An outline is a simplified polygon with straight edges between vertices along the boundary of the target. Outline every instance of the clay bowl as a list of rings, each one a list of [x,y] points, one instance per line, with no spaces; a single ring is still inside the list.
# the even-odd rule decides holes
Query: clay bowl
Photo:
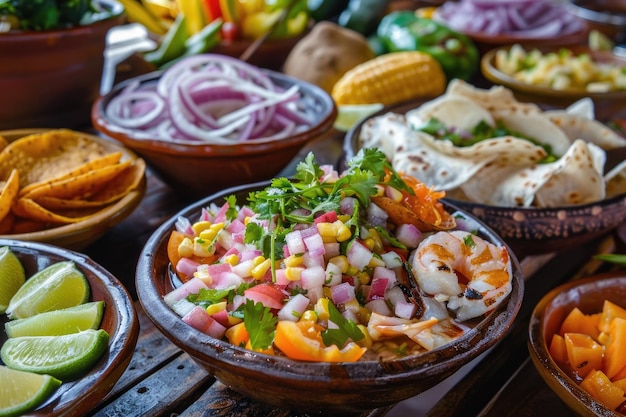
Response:
[[[617,43],[626,41],[626,2],[622,0],[572,0],[569,5],[570,11],[577,16],[585,21],[590,29],[599,31]]]
[[[283,408],[306,411],[347,413],[387,406],[416,395],[437,384],[501,339],[510,327],[520,307],[523,295],[523,280],[517,259],[512,255],[514,273],[512,293],[508,299],[464,336],[452,343],[426,353],[394,360],[370,361],[334,364],[296,361],[281,357],[252,352],[206,335],[186,324],[163,300],[163,296],[179,285],[171,274],[167,251],[168,239],[178,217],[198,218],[202,208],[213,202],[223,204],[225,197],[235,194],[239,202],[245,202],[250,192],[265,188],[270,182],[263,182],[223,191],[198,201],[171,218],[155,231],[144,247],[139,259],[136,275],[138,297],[148,316],[160,331],[221,382],[235,391],[259,401]],[[480,235],[499,245],[503,242],[489,229],[476,222],[476,229]],[[447,204],[447,209],[472,222],[477,220]]]
[[[137,189],[129,192],[126,196],[95,214],[88,219],[77,223],[63,225],[45,230],[0,235],[1,238],[45,243],[73,250],[81,250],[97,240],[131,214],[141,202],[146,191],[146,182],[145,177]],[[123,153],[122,160],[133,160],[138,157],[135,153],[113,141],[93,135],[88,135],[94,140],[100,143],[112,152],[119,151]],[[10,142],[24,136],[34,133],[49,130],[47,129],[15,129],[17,130],[0,131],[0,135]]]
[[[574,307],[578,307],[584,314],[590,314],[602,311],[603,300],[608,300],[626,309],[626,275],[622,272],[599,275],[578,280],[564,284],[547,293],[539,302],[534,309],[529,324],[529,338],[528,345],[531,358],[540,375],[549,386],[560,398],[568,406],[577,414],[584,417],[605,416],[616,416],[621,414],[609,409],[593,398],[579,386],[577,382],[558,366],[549,353],[549,344],[553,334],[558,331],[560,325],[566,316]]]
[[[553,108],[564,108],[581,99],[587,97],[591,98],[594,104],[596,119],[606,121],[625,115],[623,103],[626,99],[626,90],[606,92],[589,92],[582,89],[575,89],[559,90],[546,86],[533,85],[518,80],[498,70],[495,65],[495,57],[499,50],[508,50],[510,45],[491,50],[485,54],[481,60],[481,69],[483,76],[493,84],[502,85],[511,90],[517,99],[524,102],[530,102]],[[626,58],[617,55],[608,51],[593,51],[585,46],[578,45],[567,47],[577,55],[583,53],[590,54],[595,61],[611,63],[626,68]],[[545,53],[558,51],[563,46],[543,47],[538,47],[530,45],[524,45],[524,50],[538,49]]]
[[[581,205],[547,208],[494,206],[452,198],[445,199],[476,217],[495,231],[512,249],[520,257],[524,255],[560,251],[582,245],[609,233],[626,220],[626,193],[597,202]],[[345,166],[348,160],[358,153],[360,146],[358,138],[361,127],[371,118],[383,115],[390,111],[402,114],[423,104],[424,100],[403,103],[383,109],[360,121],[345,136],[342,156],[338,164]]]
[[[268,179],[280,172],[307,143],[324,137],[331,129],[336,116],[336,107],[330,95],[316,86],[279,73],[267,70],[269,75],[275,85],[287,88],[297,84],[303,97],[301,101],[313,120],[313,125],[305,130],[280,139],[258,139],[230,144],[207,144],[200,142],[191,142],[179,143],[167,140],[157,140],[139,139],[134,131],[116,125],[106,114],[105,110],[112,99],[131,83],[151,84],[158,81],[161,72],[151,73],[127,80],[115,86],[112,91],[98,99],[94,104],[92,112],[92,121],[95,128],[105,135],[115,139],[145,158],[148,163],[163,180],[179,193],[192,196],[203,197],[222,188]]]
[[[123,6],[115,0],[99,0],[98,2],[103,8],[110,11],[111,17],[88,25],[65,29],[42,31],[12,31],[0,34],[0,91],[11,99],[3,100],[0,104],[0,129],[9,129],[33,127],[60,127],[75,128],[89,125],[90,108],[94,100],[98,97],[103,69],[106,36],[109,29],[122,22]]]
[[[39,270],[54,263],[67,260],[75,262],[79,269],[85,274],[91,289],[91,301],[105,301],[105,307],[101,327],[109,333],[110,337],[108,351],[87,374],[74,381],[66,382],[44,403],[34,410],[28,413],[29,416],[82,416],[88,413],[113,387],[127,367],[133,355],[139,331],[139,324],[131,297],[117,278],[91,259],[81,254],[45,244],[0,238],[0,247],[8,246],[18,257],[24,266],[27,278]],[[0,335],[0,342],[4,342],[7,336],[4,331]],[[9,319],[3,314],[1,320],[2,326]]]

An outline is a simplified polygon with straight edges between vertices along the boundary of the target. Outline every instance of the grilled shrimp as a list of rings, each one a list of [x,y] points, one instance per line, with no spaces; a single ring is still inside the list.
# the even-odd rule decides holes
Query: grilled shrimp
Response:
[[[445,302],[450,310],[454,312],[458,321],[463,321],[483,315],[497,307],[508,295],[512,289],[512,269],[508,251],[503,247],[499,247],[473,234],[463,231],[440,231],[425,238],[413,254],[412,267],[416,281],[423,292],[441,302]]]

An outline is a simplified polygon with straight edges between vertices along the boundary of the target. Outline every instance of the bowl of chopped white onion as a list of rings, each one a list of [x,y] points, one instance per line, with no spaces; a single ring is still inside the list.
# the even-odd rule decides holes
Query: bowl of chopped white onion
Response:
[[[119,141],[146,159],[150,167],[167,183],[181,193],[194,196],[202,196],[223,188],[271,178],[283,169],[308,142],[324,136],[332,127],[338,111],[330,95],[318,87],[277,72],[258,68],[235,58],[217,54],[194,55],[180,61],[165,70],[142,75],[120,83],[95,103],[92,109],[92,120],[94,127],[104,134]]]

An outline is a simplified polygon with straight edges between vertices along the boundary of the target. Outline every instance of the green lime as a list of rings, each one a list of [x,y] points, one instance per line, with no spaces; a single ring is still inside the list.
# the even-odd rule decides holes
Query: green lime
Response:
[[[8,337],[35,336],[54,336],[70,334],[89,329],[98,329],[102,320],[104,308],[104,301],[95,301],[68,308],[46,312],[30,317],[10,321],[5,324],[5,329]]]
[[[343,131],[347,131],[349,130],[360,121],[366,117],[382,109],[384,106],[378,102],[374,104],[352,105],[344,105],[338,106],[338,111],[334,126],[337,130]]]
[[[0,417],[17,416],[21,415],[30,410],[34,409],[52,395],[61,384],[61,381],[49,375],[43,375],[11,369],[5,366],[0,365],[0,402]]]
[[[72,380],[88,371],[101,357],[108,348],[109,334],[104,330],[89,329],[80,332],[67,335],[55,336],[29,336],[10,338],[5,342],[0,350],[0,357],[7,366],[14,369],[41,374],[48,374],[63,381]]]
[[[51,265],[37,272],[23,284],[9,302],[6,312],[11,319],[19,319],[33,316],[40,313],[71,307],[87,302],[90,294],[90,288],[87,279],[72,261],[62,261]]]
[[[0,314],[4,314],[11,299],[19,289],[25,283],[25,274],[23,266],[13,251],[8,246],[0,247]]]

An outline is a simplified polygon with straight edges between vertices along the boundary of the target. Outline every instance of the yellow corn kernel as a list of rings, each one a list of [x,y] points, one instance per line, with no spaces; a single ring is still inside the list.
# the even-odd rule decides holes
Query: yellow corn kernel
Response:
[[[184,257],[190,257],[193,255],[194,249],[194,245],[191,239],[189,238],[184,238],[181,242],[178,247],[178,252],[179,256]]]
[[[378,256],[374,255],[371,259],[369,263],[368,262],[368,267],[372,268],[379,267],[385,267],[386,265],[385,261],[383,259]]]
[[[364,240],[364,244],[371,250],[373,250],[375,245],[375,240],[371,237],[369,237]]]
[[[270,269],[271,263],[271,259],[266,259],[264,261],[252,268],[251,273],[251,275],[254,279],[259,280],[263,278],[268,270]]]
[[[330,316],[329,303],[330,302],[328,298],[319,298],[314,307],[314,310],[319,320],[329,320]]]
[[[379,197],[385,195],[385,187],[381,185],[377,184],[375,185],[376,191],[376,192],[375,196]]]
[[[349,227],[345,225],[346,224],[342,221],[338,220],[334,222],[336,229],[336,233],[335,237],[338,242],[343,242],[349,239],[352,235],[352,233]]]
[[[317,228],[318,232],[322,237],[322,238],[327,237],[333,238],[334,239],[336,235],[336,227],[334,223],[322,222],[321,222],[317,224]]]
[[[337,219],[343,223],[344,223],[348,222],[351,218],[351,216],[346,214],[339,214]]]
[[[286,267],[296,267],[301,265],[305,261],[304,260],[303,256],[299,255],[291,255],[283,260]]]
[[[197,268],[197,269],[193,274],[194,277],[200,279],[204,284],[208,286],[212,284],[213,283],[211,275],[208,273],[208,269],[206,268],[205,264],[204,264]]]
[[[242,322],[243,322],[243,319],[241,318],[235,317],[229,314],[227,317],[228,324],[231,326],[233,326]]]
[[[337,105],[382,103],[384,105],[390,105],[415,98],[439,96],[446,90],[446,77],[440,65],[431,55],[417,51],[405,51],[384,54],[356,66],[344,74],[333,87],[331,94]]]
[[[301,320],[306,321],[310,321],[317,322],[318,318],[318,315],[312,310],[308,310],[304,311],[300,319]]]
[[[211,222],[207,221],[200,221],[193,224],[192,228],[197,236],[198,235],[203,231],[207,229],[209,229],[212,224]]]
[[[349,265],[345,273],[346,275],[351,276],[355,276],[359,271],[355,266],[351,265]]]
[[[233,266],[237,265],[239,262],[239,257],[235,254],[231,254],[223,258],[224,263],[227,263]]]
[[[332,290],[330,287],[324,286],[322,289],[323,293],[323,297],[325,297],[329,299],[332,298]]]
[[[302,267],[287,267],[285,270],[285,277],[290,281],[296,281],[300,280],[301,274],[301,272],[305,269]]]
[[[193,251],[194,255],[202,257],[209,256],[213,255],[215,251],[215,246],[211,240],[204,239],[196,237],[193,244]]]
[[[358,345],[363,347],[370,348],[371,348],[373,344],[373,340],[367,329],[367,327],[361,324],[356,325],[360,329],[364,336],[364,338],[357,342]]]
[[[222,301],[224,302],[221,302],[209,305],[206,309],[206,312],[210,315],[217,313],[226,309],[227,304],[226,301]]]
[[[265,261],[265,257],[264,257],[260,255],[254,258],[253,259],[253,264],[254,266],[258,266],[259,265]]]
[[[383,242],[381,237],[377,230],[373,228],[369,228],[369,234],[370,234],[369,238],[373,240],[373,245],[370,249],[374,252],[376,253],[380,253],[383,251],[384,245],[383,247]]]
[[[345,309],[354,312],[352,313],[358,314],[361,307],[357,299],[353,297],[353,299],[343,304]]]
[[[214,240],[218,233],[223,229],[224,225],[224,223],[217,223],[211,225],[207,228],[203,230],[199,233],[199,237],[203,239],[210,240]]]
[[[340,255],[329,259],[328,263],[329,262],[334,264],[339,268],[342,273],[347,273],[347,272],[349,268],[349,264],[346,256],[344,255]]]
[[[370,275],[366,272],[361,271],[356,274],[356,278],[358,279],[361,284],[369,284],[369,283],[371,279]]]

